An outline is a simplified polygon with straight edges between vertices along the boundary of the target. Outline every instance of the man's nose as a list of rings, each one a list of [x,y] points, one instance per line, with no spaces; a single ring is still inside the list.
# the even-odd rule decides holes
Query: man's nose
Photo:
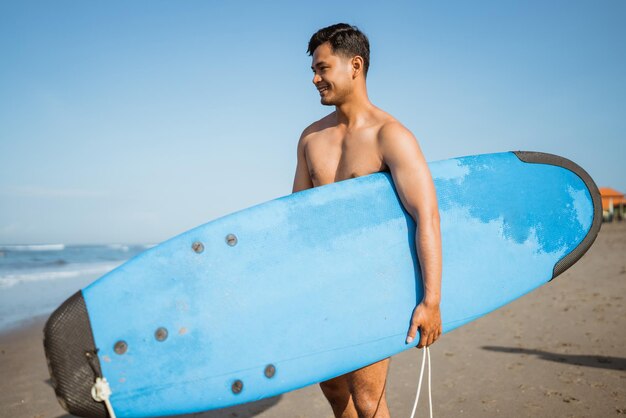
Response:
[[[316,72],[313,77],[313,81],[312,79],[313,84],[316,84],[320,82],[321,80],[321,78]]]

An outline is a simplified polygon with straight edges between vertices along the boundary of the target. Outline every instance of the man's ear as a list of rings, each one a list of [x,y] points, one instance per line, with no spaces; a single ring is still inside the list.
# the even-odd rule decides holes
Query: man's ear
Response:
[[[358,56],[353,57],[352,60],[353,79],[357,78],[360,74],[361,75],[364,69],[364,62],[362,57],[357,55]]]

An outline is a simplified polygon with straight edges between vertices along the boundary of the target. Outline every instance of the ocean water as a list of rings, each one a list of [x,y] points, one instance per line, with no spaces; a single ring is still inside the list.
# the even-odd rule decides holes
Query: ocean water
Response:
[[[108,245],[79,245],[45,244],[43,245],[0,245],[0,332],[14,328],[27,319],[50,313],[67,298],[77,291],[134,256],[151,247],[151,244],[139,245],[112,244]]]

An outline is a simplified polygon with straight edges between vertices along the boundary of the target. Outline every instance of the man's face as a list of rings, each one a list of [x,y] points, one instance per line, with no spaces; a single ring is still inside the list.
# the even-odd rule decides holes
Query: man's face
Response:
[[[334,54],[330,43],[325,43],[316,48],[312,56],[312,69],[314,73],[313,82],[319,92],[322,105],[340,105],[352,90],[352,60],[346,57]]]

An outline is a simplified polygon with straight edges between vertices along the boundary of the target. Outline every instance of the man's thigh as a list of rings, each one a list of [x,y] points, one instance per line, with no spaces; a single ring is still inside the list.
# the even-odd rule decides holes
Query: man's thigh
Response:
[[[345,375],[350,391],[356,398],[361,394],[369,396],[378,396],[382,395],[385,388],[388,370],[390,362],[390,358],[385,359],[349,373]]]

